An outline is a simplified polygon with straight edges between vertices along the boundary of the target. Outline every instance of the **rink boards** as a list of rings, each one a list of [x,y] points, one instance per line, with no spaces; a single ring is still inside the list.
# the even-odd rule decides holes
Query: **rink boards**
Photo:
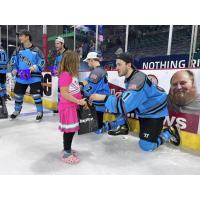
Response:
[[[195,115],[171,112],[170,116],[169,116],[165,122],[165,124],[172,125],[172,124],[177,125],[181,128],[181,138],[182,140],[181,145],[182,147],[200,151],[200,133],[199,116]],[[44,72],[43,75],[43,86],[44,90],[43,95],[43,105],[47,108],[53,110],[57,110],[58,82],[58,77],[52,77],[50,72]],[[158,85],[163,88],[168,92],[170,88],[170,81],[171,77],[176,71],[181,69],[174,69],[172,70],[142,70],[144,73],[156,76],[158,80]],[[124,87],[124,78],[119,77],[116,71],[108,71],[108,80],[110,84],[112,94],[118,91],[123,91]],[[135,134],[139,134],[139,123],[136,116],[129,114],[128,117],[129,124],[131,131]],[[9,91],[13,94],[14,82],[13,78],[8,74],[7,86]],[[116,117],[109,113],[104,113],[104,121],[111,121]],[[29,94],[29,87],[24,98],[26,102],[34,103],[32,98]],[[87,77],[89,73],[88,71],[82,71],[79,75],[80,81]],[[190,70],[194,72],[196,80],[200,80],[200,70],[194,69]],[[199,86],[198,93],[199,93],[200,88]]]

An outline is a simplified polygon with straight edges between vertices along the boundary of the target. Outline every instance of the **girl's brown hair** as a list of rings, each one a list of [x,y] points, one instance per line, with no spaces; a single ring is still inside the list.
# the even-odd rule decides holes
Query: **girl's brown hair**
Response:
[[[78,76],[78,72],[80,64],[80,60],[79,55],[75,52],[71,51],[67,51],[62,55],[62,59],[60,65],[58,69],[58,76],[60,76],[64,71],[68,72],[73,76]]]

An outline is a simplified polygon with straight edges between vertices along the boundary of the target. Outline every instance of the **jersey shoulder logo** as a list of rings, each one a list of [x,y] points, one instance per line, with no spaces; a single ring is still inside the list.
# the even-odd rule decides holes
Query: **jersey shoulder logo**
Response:
[[[94,79],[95,80],[99,77],[95,74],[91,74],[90,78]]]
[[[128,86],[128,90],[137,90],[137,85],[135,84],[130,84],[132,85]]]

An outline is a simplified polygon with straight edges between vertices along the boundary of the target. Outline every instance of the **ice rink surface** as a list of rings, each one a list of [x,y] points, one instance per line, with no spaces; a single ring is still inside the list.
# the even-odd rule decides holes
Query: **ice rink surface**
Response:
[[[81,135],[76,134],[72,145],[73,149],[77,150],[81,162],[76,165],[71,165],[63,163],[60,158],[62,147],[62,134],[58,130],[58,116],[50,111],[49,110],[45,110],[43,121],[39,123],[35,121],[35,105],[24,103],[22,113],[16,120],[12,121],[5,119],[0,119],[0,174],[17,174],[21,175],[26,174],[41,174],[82,175],[99,175],[103,174],[106,175],[110,174],[117,175],[136,175],[134,174],[145,175],[149,174],[153,175],[162,174],[160,175],[171,174],[175,175],[182,174],[200,174],[200,153],[173,147],[172,145],[162,145],[160,148],[153,152],[145,152],[141,151],[138,145],[138,137],[131,135],[131,134],[125,137],[121,136],[113,137],[106,134],[100,135],[92,133]],[[13,111],[14,107],[14,100],[6,103],[10,115]]]

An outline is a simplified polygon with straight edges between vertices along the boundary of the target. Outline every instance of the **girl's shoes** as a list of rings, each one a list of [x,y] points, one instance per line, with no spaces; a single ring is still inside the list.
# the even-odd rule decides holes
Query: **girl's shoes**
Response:
[[[71,153],[70,153],[66,151],[63,151],[62,156],[62,161],[69,164],[76,164],[80,162],[80,160],[77,156],[77,152],[73,150],[72,151]]]

